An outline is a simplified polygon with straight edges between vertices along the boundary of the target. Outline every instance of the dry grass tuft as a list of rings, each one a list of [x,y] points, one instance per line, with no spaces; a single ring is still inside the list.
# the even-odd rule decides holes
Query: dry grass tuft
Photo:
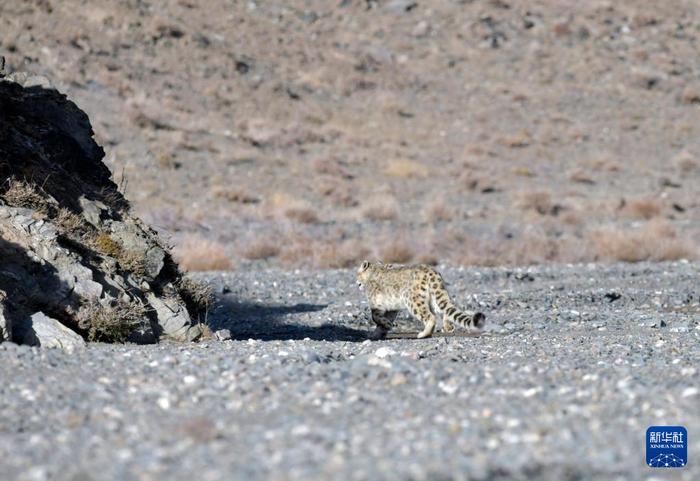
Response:
[[[60,208],[54,221],[58,228],[65,233],[74,233],[82,230],[86,227],[80,216],[65,208]]]
[[[687,104],[696,104],[700,103],[700,87],[696,85],[687,85],[682,91],[680,95],[680,99],[682,103]]]
[[[130,301],[114,300],[110,306],[104,306],[95,301],[82,306],[78,315],[79,327],[86,330],[89,341],[98,342],[125,342],[130,334],[144,322],[146,315],[146,307],[137,300]]]
[[[652,220],[640,228],[623,230],[618,228],[606,228],[595,231],[589,237],[594,247],[596,255],[599,260],[632,262],[647,261],[671,261],[683,259],[697,259],[697,249],[690,240],[680,237],[674,228],[666,222],[661,220]]]
[[[277,244],[269,240],[261,239],[248,246],[243,253],[244,258],[251,260],[260,260],[278,256],[280,253],[280,249]]]
[[[35,210],[40,213],[44,214],[48,213],[48,204],[47,200],[39,191],[35,185],[28,182],[14,179],[9,179],[8,187],[2,195],[2,197],[9,205],[19,207],[30,208]]]
[[[348,242],[337,243],[325,245],[314,250],[314,264],[320,268],[344,268],[351,267],[356,265],[369,255],[369,250],[363,247],[358,247],[356,242]]]
[[[673,159],[675,164],[682,174],[686,174],[697,171],[700,166],[696,157],[691,153],[687,151],[682,151]]]
[[[88,244],[101,254],[118,259],[121,255],[123,250],[120,244],[113,239],[112,239],[110,235],[106,233],[101,233],[96,236],[88,240]]]
[[[389,263],[406,263],[411,261],[415,256],[414,250],[406,243],[400,241],[398,242],[393,242],[388,245],[381,248],[379,257],[383,261]]]
[[[162,151],[157,153],[154,157],[155,162],[160,168],[167,169],[177,169],[181,167],[181,163],[176,161],[173,154],[165,151]]]
[[[358,205],[358,202],[353,193],[352,187],[347,183],[331,180],[327,181],[322,181],[317,184],[317,193],[324,197],[328,197],[333,204],[342,207],[352,207]]]
[[[545,191],[534,191],[530,192],[521,192],[516,195],[515,204],[519,209],[526,211],[534,211],[542,215],[552,214],[555,208],[555,206],[552,201],[550,193]]]
[[[513,174],[517,176],[526,177],[533,177],[536,175],[535,174],[530,168],[522,166],[520,166],[512,169]]]
[[[438,257],[433,254],[425,252],[417,256],[417,262],[421,264],[424,264],[433,266],[438,265],[439,261]]]
[[[319,222],[319,218],[316,212],[312,208],[306,207],[290,207],[284,211],[284,214],[287,218],[303,224],[313,224]]]
[[[260,202],[260,199],[254,196],[243,190],[237,189],[232,189],[223,187],[219,187],[214,190],[214,196],[225,200],[232,203],[245,204],[255,204]]]
[[[624,206],[620,209],[620,213],[626,217],[636,219],[649,220],[660,215],[662,211],[663,205],[659,199],[651,198],[641,198],[637,199],[633,199],[628,201],[624,201]]]
[[[394,220],[399,216],[396,208],[393,203],[377,201],[372,201],[367,205],[365,206],[362,212],[364,218],[375,221],[383,221]]]
[[[173,255],[183,269],[187,271],[201,271],[224,270],[230,270],[232,267],[231,259],[226,250],[226,246],[218,242],[198,237],[187,237],[178,245],[173,250]]]
[[[591,185],[595,184],[594,179],[587,173],[584,170],[578,169],[569,174],[569,180],[578,183]]]
[[[214,302],[214,296],[213,289],[207,284],[184,276],[179,282],[177,286],[178,293],[179,293],[186,305],[189,313],[200,320],[206,317]],[[207,327],[203,325],[202,328]]]
[[[312,163],[312,169],[317,173],[348,179],[352,179],[353,177],[349,172],[342,162],[336,159],[325,159],[317,158]]]
[[[532,136],[527,130],[523,130],[517,133],[507,136],[500,138],[500,143],[505,146],[511,148],[523,148],[531,145],[532,141]]]
[[[426,177],[429,173],[428,167],[420,163],[414,161],[403,159],[390,161],[384,169],[384,173],[389,176],[403,179],[410,178],[421,178]]]
[[[449,208],[448,208],[445,201],[440,201],[436,200],[429,204],[423,211],[423,216],[426,222],[438,222],[442,221],[445,222],[450,221],[454,218],[453,211]]]

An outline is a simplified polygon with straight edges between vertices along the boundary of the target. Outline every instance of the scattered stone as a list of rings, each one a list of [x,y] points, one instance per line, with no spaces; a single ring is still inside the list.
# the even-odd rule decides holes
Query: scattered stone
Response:
[[[216,340],[222,341],[231,340],[231,333],[229,329],[218,329],[214,334]]]
[[[412,10],[418,6],[418,2],[411,0],[392,0],[387,2],[384,8],[388,11],[395,13],[401,13],[408,12]]]
[[[43,312],[38,312],[16,323],[14,327],[14,340],[18,343],[33,346],[48,348],[60,348],[70,352],[77,348],[84,347],[85,343],[82,337],[56,320],[47,316]]]

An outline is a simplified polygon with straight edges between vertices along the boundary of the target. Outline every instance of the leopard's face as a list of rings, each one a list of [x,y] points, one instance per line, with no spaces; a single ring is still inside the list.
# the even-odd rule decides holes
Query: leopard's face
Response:
[[[359,288],[363,289],[367,282],[368,281],[371,269],[370,270],[371,265],[368,261],[364,261],[360,266],[357,271],[356,276],[356,281]]]

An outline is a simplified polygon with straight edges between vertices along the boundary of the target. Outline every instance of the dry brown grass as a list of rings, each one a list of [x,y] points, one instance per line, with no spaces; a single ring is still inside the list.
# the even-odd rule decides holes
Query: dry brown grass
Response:
[[[473,191],[479,191],[483,193],[494,192],[500,190],[497,180],[493,176],[480,174],[470,169],[459,175],[459,182],[466,188]]]
[[[319,222],[319,218],[315,210],[309,207],[290,207],[284,211],[284,214],[287,218],[303,224],[311,224]]]
[[[682,151],[677,155],[673,158],[674,163],[678,169],[681,173],[686,174],[691,173],[697,171],[700,165],[696,156],[691,153],[687,151]]]
[[[695,104],[700,103],[700,86],[694,85],[687,85],[682,91],[680,95],[680,99],[682,103],[689,104]]]
[[[534,177],[535,173],[529,168],[524,166],[520,166],[512,169],[513,174],[517,176],[526,177]]]
[[[104,306],[97,302],[91,302],[81,307],[77,317],[80,328],[86,330],[88,340],[96,342],[125,342],[130,334],[146,319],[146,308],[139,300],[135,299],[129,302],[115,299],[109,306]]]
[[[324,159],[319,158],[312,161],[312,169],[317,173],[348,179],[352,179],[353,177],[342,163],[342,162],[336,159]]]
[[[369,255],[369,250],[361,246],[358,246],[356,242],[346,241],[339,243],[333,243],[329,245],[322,245],[314,250],[314,263],[316,267],[323,268],[348,268],[356,265]]]
[[[60,208],[54,221],[58,228],[65,233],[74,233],[83,229],[86,226],[81,217],[65,208]]]
[[[620,214],[626,217],[634,219],[649,220],[660,215],[663,209],[663,204],[661,200],[654,198],[638,198],[625,201],[623,206],[620,210]]]
[[[160,168],[167,169],[176,169],[181,167],[181,163],[176,161],[174,155],[170,152],[162,151],[157,153],[154,157],[155,162]]]
[[[576,169],[569,174],[569,180],[576,183],[587,184],[591,185],[595,184],[595,180],[588,173],[581,169]]]
[[[589,235],[589,239],[594,247],[597,260],[632,262],[647,261],[671,261],[683,259],[696,259],[698,252],[691,240],[681,237],[670,224],[662,220],[655,219],[636,229],[622,229],[613,227],[596,230]]]
[[[205,319],[215,300],[213,290],[210,285],[204,283],[187,277],[182,277],[177,286],[178,292],[184,301],[190,314],[201,322]],[[204,328],[207,326],[203,325],[200,327]]]
[[[173,250],[174,257],[183,269],[189,271],[231,270],[232,266],[231,259],[227,252],[226,246],[218,242],[200,237],[191,236],[184,239]]]
[[[523,148],[531,145],[532,141],[532,136],[527,130],[523,130],[516,133],[506,136],[502,137],[499,141],[504,146],[511,148]]]
[[[447,206],[447,202],[443,200],[436,200],[429,204],[423,211],[423,217],[426,222],[438,222],[442,221],[444,222],[452,220],[454,216],[453,210]]]
[[[262,260],[278,256],[281,253],[277,243],[266,239],[258,239],[248,246],[243,252],[243,257],[250,260]]]
[[[26,181],[14,179],[8,181],[7,189],[1,195],[8,205],[33,209],[40,213],[44,214],[48,213],[48,203],[46,198],[40,193],[39,188],[35,185]]]
[[[362,210],[362,214],[365,219],[376,221],[387,221],[396,219],[398,216],[395,199],[391,198],[386,199],[380,198],[369,199]]]
[[[567,210],[562,213],[560,218],[562,223],[566,225],[573,226],[582,226],[584,223],[584,219],[580,213],[576,211],[572,210]]]
[[[555,207],[549,192],[545,191],[533,191],[529,192],[521,192],[516,194],[514,204],[520,209],[524,211],[534,211],[541,215],[547,215],[553,213],[554,207]]]
[[[268,207],[270,212],[273,216],[282,217],[304,224],[318,223],[319,219],[317,212],[308,202],[284,192],[275,192],[270,197],[268,201]]]
[[[393,241],[384,246],[379,249],[379,257],[383,262],[392,263],[408,263],[416,256],[415,251],[406,243],[402,241]]]
[[[213,192],[214,196],[225,200],[232,203],[243,204],[256,204],[261,200],[242,189],[220,187],[216,187]]]
[[[397,159],[389,162],[384,169],[384,173],[389,176],[403,179],[410,178],[421,178],[425,177],[429,174],[429,170],[427,166],[417,162],[405,159]]]
[[[319,195],[329,198],[334,205],[344,207],[352,207],[358,205],[358,202],[353,192],[351,184],[334,180],[322,180],[316,184],[316,190]]]

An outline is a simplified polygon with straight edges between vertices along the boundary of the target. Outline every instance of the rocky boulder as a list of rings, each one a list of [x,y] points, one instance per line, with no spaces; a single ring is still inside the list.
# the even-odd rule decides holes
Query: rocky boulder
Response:
[[[194,340],[203,332],[198,320],[207,308],[209,297],[207,289],[183,278],[169,251],[153,230],[131,214],[129,204],[111,179],[111,173],[102,161],[105,151],[95,142],[88,116],[62,94],[42,83],[38,86],[29,76],[11,75],[0,81],[0,340],[22,341],[38,345],[62,345],[47,338],[58,332],[54,322],[90,341],[118,342],[122,341],[155,342],[159,339]],[[46,327],[43,340],[20,327],[34,324]]]

